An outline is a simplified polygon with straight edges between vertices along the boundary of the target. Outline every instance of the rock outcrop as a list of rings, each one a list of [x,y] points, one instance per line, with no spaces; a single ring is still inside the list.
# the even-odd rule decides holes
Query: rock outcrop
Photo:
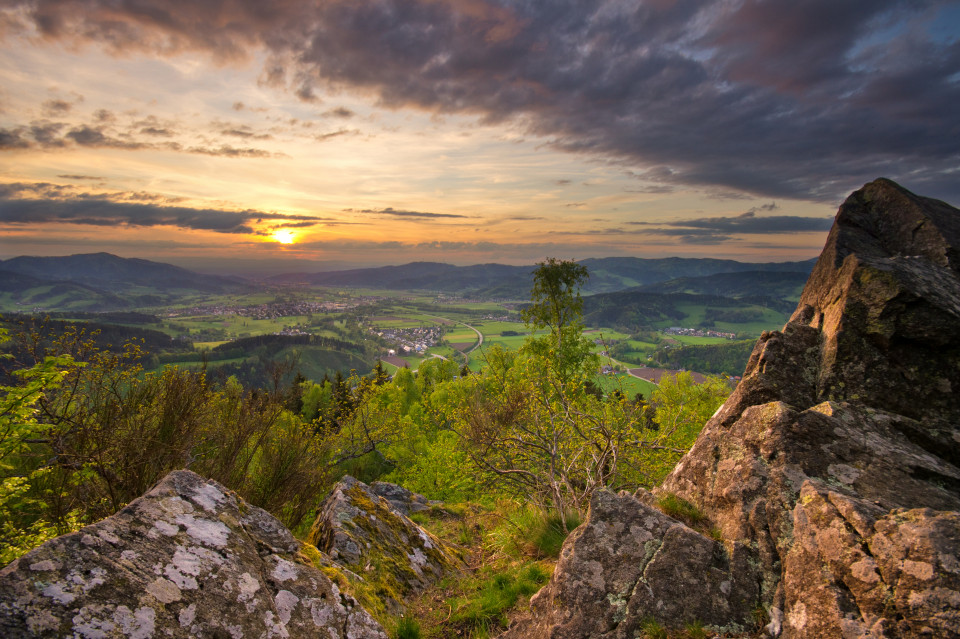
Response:
[[[387,639],[381,627],[352,597],[339,590],[323,572],[308,564],[302,546],[278,520],[259,508],[253,507],[220,485],[188,471],[177,471],[164,478],[157,486],[113,516],[68,535],[51,540],[0,571],[0,637],[68,637],[85,638],[214,637],[235,638],[303,637]]]
[[[462,570],[464,565],[457,551],[412,521],[396,508],[407,512],[421,510],[428,506],[427,500],[396,485],[378,482],[372,487],[347,475],[336,485],[323,505],[307,540],[324,552],[335,562],[367,583],[379,601],[370,600],[370,605],[383,604],[388,612],[396,614],[402,611],[404,600],[450,573]]]
[[[399,485],[387,482],[375,481],[369,485],[370,490],[387,501],[392,509],[401,514],[408,517],[413,513],[427,511],[436,506],[441,506],[442,502],[435,500],[430,500]]]
[[[960,295],[960,211],[940,201],[919,197],[883,178],[854,193],[844,202],[795,313],[782,331],[766,333],[758,341],[740,385],[704,429],[697,442],[659,489],[691,501],[710,519],[723,543],[718,543],[657,512],[647,496],[596,494],[587,522],[566,541],[554,578],[532,601],[532,615],[508,630],[504,637],[632,637],[645,617],[671,627],[695,620],[730,631],[762,625],[769,635],[791,638],[840,637],[960,637]]]

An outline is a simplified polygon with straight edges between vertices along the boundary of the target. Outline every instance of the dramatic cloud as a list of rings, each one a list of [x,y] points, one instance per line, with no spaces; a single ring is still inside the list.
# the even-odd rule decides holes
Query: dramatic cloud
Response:
[[[663,222],[628,222],[629,225],[643,227],[634,232],[651,235],[658,235],[674,237],[685,243],[694,244],[718,244],[731,239],[736,235],[781,235],[795,233],[821,232],[829,230],[833,222],[833,217],[770,216],[757,216],[757,212],[775,210],[779,208],[776,204],[770,203],[753,208],[738,216],[705,218]]]
[[[406,218],[432,219],[447,218],[452,218],[467,219],[467,216],[456,214],[435,213],[401,210],[396,210],[391,207],[383,209],[366,209],[359,211],[361,213],[383,215],[395,217]]]
[[[751,211],[735,217],[716,217],[673,222],[664,225],[681,229],[701,229],[706,231],[745,234],[777,234],[803,232],[817,232],[830,230],[834,217],[815,218],[794,216],[770,216],[758,217],[755,212]]]
[[[314,101],[319,86],[352,89],[377,96],[383,106],[477,115],[489,123],[513,118],[560,149],[606,156],[638,169],[637,174],[658,184],[713,186],[771,196],[829,200],[878,175],[909,179],[912,187],[949,200],[960,197],[955,171],[960,162],[956,133],[960,128],[960,43],[950,0],[812,0],[800,3],[740,0],[623,3],[613,0],[584,3],[573,0],[539,3],[504,0],[277,0],[265,11],[261,3],[244,0],[186,3],[161,0],[11,0],[8,4],[8,24],[24,19],[45,38],[100,45],[119,53],[205,51],[219,62],[248,61],[264,49],[269,59],[262,75],[265,85],[287,86],[303,100]],[[0,145],[16,149],[26,143],[26,132],[2,131]]]
[[[154,150],[233,158],[267,158],[284,157],[284,154],[253,147],[238,147],[227,143],[185,144],[172,138],[191,139],[190,131],[179,131],[176,122],[164,122],[153,116],[121,122],[119,117],[108,110],[100,109],[93,113],[93,122],[83,123],[73,123],[62,121],[38,120],[29,124],[0,129],[0,150],[47,149],[62,149],[72,147],[98,149],[115,149],[133,151]],[[216,123],[215,131],[224,137],[257,140],[271,140],[273,135],[253,130],[249,125],[227,125],[223,123]],[[66,115],[67,110],[60,111],[59,115]],[[45,102],[44,112],[50,111]],[[155,138],[166,138],[161,143]]]
[[[176,206],[179,199],[155,194],[139,192],[88,193],[75,187],[46,183],[0,183],[0,225],[35,225],[68,223],[81,225],[142,227],[167,226],[234,234],[257,234],[252,224],[270,220],[280,221],[280,226],[293,227],[311,226],[326,222],[327,218],[314,216],[292,215],[254,210],[234,211]]]

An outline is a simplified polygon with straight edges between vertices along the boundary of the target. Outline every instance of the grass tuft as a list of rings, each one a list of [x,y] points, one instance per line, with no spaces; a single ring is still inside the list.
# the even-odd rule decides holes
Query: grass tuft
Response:
[[[661,511],[673,518],[683,522],[692,528],[700,528],[709,520],[696,505],[672,493],[665,493],[658,498],[657,504]]]
[[[464,595],[453,600],[451,618],[454,623],[465,625],[472,629],[483,629],[502,628],[507,625],[506,613],[517,604],[521,596],[533,595],[546,581],[548,576],[544,570],[533,564],[520,570],[509,568],[478,577]]]
[[[419,624],[416,620],[410,617],[401,617],[398,623],[394,635],[395,639],[421,639],[422,635]]]
[[[643,634],[642,637],[645,639],[668,639],[667,631],[653,618],[646,618],[641,622],[640,629]]]

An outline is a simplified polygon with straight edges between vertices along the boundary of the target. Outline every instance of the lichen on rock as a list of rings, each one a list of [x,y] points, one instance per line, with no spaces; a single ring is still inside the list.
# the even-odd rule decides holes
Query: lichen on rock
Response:
[[[305,563],[300,556],[301,545],[282,524],[266,512],[248,504],[216,482],[206,480],[187,470],[170,473],[153,489],[107,519],[41,545],[0,571],[0,635],[6,638],[29,637],[125,638],[172,637],[260,637],[387,638],[379,624],[351,597],[340,591],[324,573]]]
[[[321,508],[320,513],[307,539],[331,559],[364,582],[357,594],[372,608],[383,606],[388,613],[397,614],[403,610],[405,600],[448,574],[463,569],[463,563],[459,551],[425,530],[393,507],[397,501],[405,502],[408,513],[412,504],[429,504],[426,499],[394,485],[379,482],[373,488],[347,475],[333,489]],[[389,502],[383,494],[393,497]]]

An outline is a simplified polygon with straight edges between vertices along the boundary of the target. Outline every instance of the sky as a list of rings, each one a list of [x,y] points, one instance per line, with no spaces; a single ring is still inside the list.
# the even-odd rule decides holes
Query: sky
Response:
[[[550,0],[0,0],[0,260],[20,255],[66,255],[101,251],[174,263],[207,272],[311,271],[423,261],[530,264],[549,256],[567,259],[616,256],[733,258],[743,261],[783,261],[816,257],[843,197],[872,179],[885,176],[922,195],[960,205],[960,2],[911,0]]]

